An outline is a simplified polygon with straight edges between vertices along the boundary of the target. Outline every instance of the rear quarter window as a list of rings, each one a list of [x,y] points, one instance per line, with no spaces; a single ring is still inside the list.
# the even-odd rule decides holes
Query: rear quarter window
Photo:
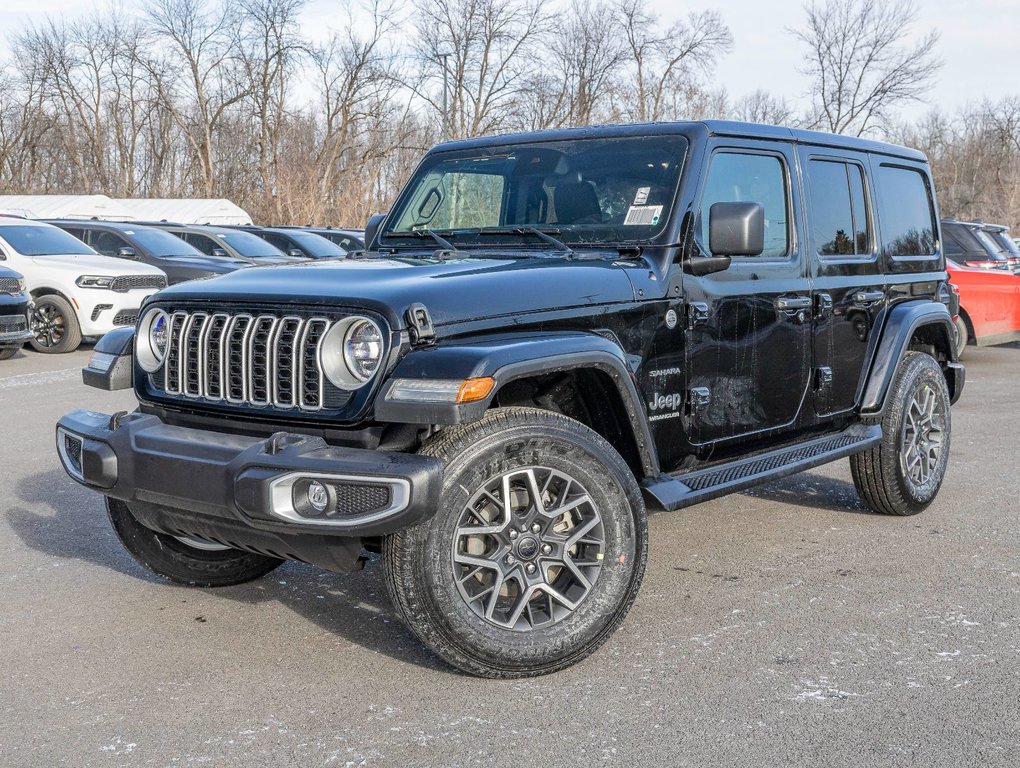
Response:
[[[883,255],[892,259],[933,257],[936,253],[937,231],[933,201],[927,177],[917,169],[887,164],[879,165],[878,173],[880,229]]]

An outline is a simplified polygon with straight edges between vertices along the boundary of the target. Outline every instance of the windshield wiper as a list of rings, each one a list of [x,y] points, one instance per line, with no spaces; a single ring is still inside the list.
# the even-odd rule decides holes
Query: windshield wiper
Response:
[[[430,237],[442,247],[450,255],[462,253],[459,249],[449,241],[430,228],[422,228],[420,229],[412,230],[413,235],[418,238]]]
[[[512,227],[498,228],[485,228],[478,231],[479,235],[493,235],[512,234],[523,235],[530,234],[554,246],[561,251],[569,258],[575,257],[574,251],[569,245],[553,236],[560,233],[560,229],[543,230],[530,225],[517,225]]]

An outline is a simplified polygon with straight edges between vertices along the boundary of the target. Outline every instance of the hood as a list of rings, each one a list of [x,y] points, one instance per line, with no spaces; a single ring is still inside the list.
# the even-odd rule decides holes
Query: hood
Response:
[[[27,257],[35,265],[42,268],[59,269],[75,273],[79,275],[90,274],[109,276],[134,275],[163,275],[164,273],[156,267],[130,260],[93,254],[84,254],[80,255],[51,255]]]
[[[210,301],[360,307],[376,311],[402,327],[405,310],[413,303],[425,304],[436,326],[483,318],[496,318],[526,313],[634,301],[635,294],[625,266],[608,260],[568,260],[560,258],[535,257],[514,259],[468,259],[440,261],[416,258],[312,261],[297,264],[241,270],[195,284],[183,283],[160,292],[161,301]]]

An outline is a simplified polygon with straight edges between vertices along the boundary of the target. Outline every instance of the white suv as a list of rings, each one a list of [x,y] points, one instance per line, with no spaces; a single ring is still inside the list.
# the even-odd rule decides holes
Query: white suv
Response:
[[[102,256],[76,238],[57,227],[39,222],[0,215],[0,262],[23,275],[35,304],[31,345],[38,351],[51,353],[68,352],[77,348],[83,337],[98,337],[119,326],[133,325],[143,300],[167,284],[166,275],[156,267],[119,258]]]

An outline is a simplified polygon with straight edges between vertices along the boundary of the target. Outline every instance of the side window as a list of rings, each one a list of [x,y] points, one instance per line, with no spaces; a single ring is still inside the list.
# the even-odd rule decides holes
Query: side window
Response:
[[[857,164],[838,161],[813,159],[808,162],[809,190],[809,212],[811,231],[818,252],[823,255],[858,255],[871,253],[871,240],[862,170]]]
[[[117,234],[106,231],[94,231],[92,232],[91,243],[92,247],[102,255],[116,257],[120,248],[129,247],[128,242]]]
[[[285,253],[288,253],[294,246],[288,240],[281,236],[274,233],[266,233],[260,236],[271,244]]]
[[[86,232],[83,228],[69,227],[62,227],[67,232],[78,239],[84,242],[88,243]]]
[[[193,233],[184,233],[184,240],[189,243],[199,250],[208,255],[212,254],[213,249],[219,247],[214,240],[204,235]]]
[[[880,226],[883,254],[890,257],[933,256],[935,252],[937,229],[935,225],[934,207],[926,178],[918,170],[892,165],[881,165],[878,172]]]
[[[945,255],[952,257],[959,257],[964,255],[965,251],[956,238],[948,229],[943,228],[943,247]]]
[[[745,153],[726,151],[716,153],[712,158],[705,186],[701,208],[701,241],[704,251],[708,251],[709,212],[713,204],[719,202],[756,202],[764,206],[765,224],[765,246],[760,258],[785,258],[789,253],[789,206],[785,168],[781,159],[774,155]]]

